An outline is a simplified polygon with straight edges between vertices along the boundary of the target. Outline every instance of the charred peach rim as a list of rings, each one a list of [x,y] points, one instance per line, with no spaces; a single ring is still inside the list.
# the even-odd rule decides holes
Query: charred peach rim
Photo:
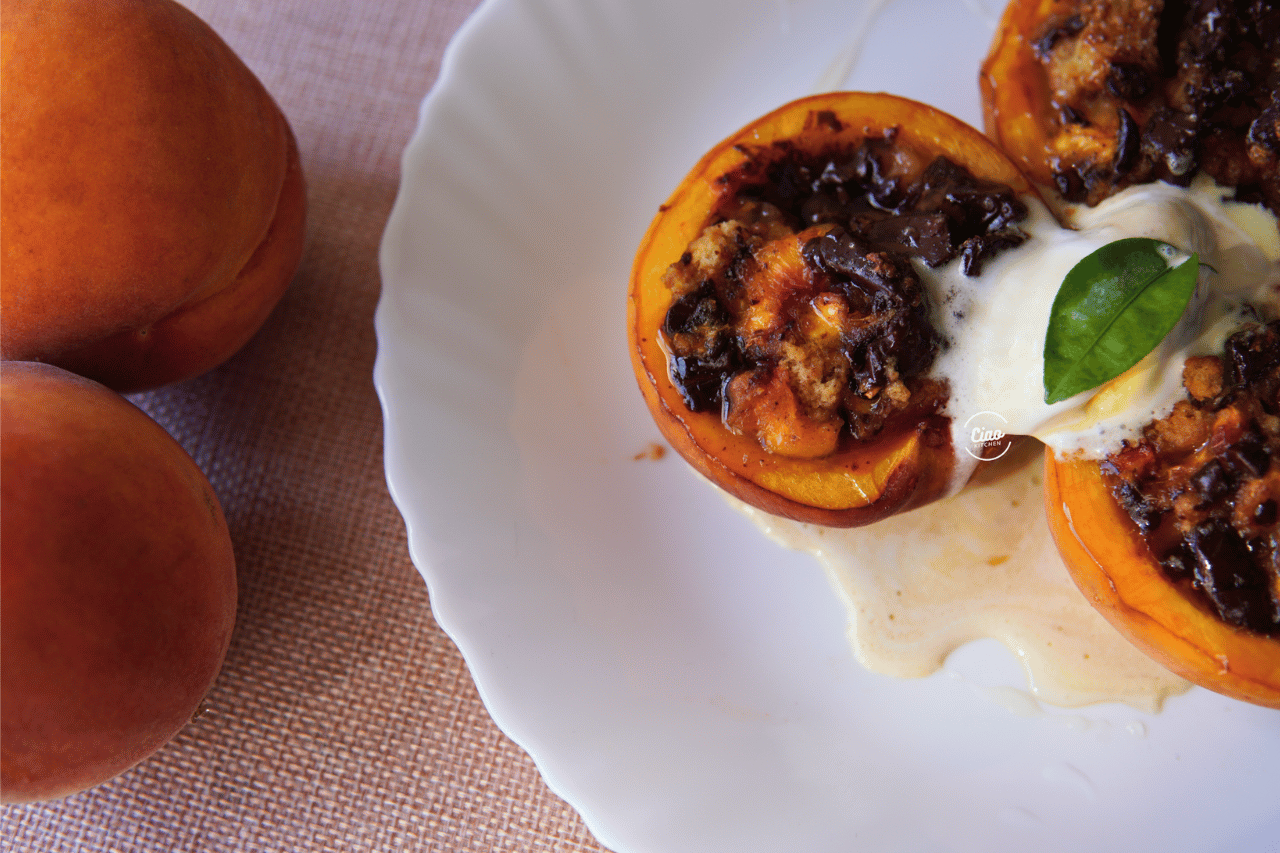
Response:
[[[1132,643],[1172,671],[1197,684],[1227,696],[1270,707],[1280,708],[1280,640],[1230,626],[1166,578],[1139,530],[1112,497],[1096,461],[1077,457],[1059,459],[1047,448],[1045,460],[1045,501],[1050,530],[1072,577],[1087,599]]]
[[[752,151],[784,139],[801,150],[818,151],[831,145],[852,144],[897,127],[899,142],[924,154],[946,156],[983,178],[1006,184],[1020,195],[1034,193],[1024,176],[984,135],[958,119],[925,104],[886,94],[837,92],[795,100],[745,126],[710,150],[680,183],[649,226],[636,255],[630,278],[627,322],[633,368],[648,407],[665,438],[697,470],[731,494],[759,508],[778,515],[831,526],[861,525],[939,497],[949,484],[955,456],[949,441],[933,447],[914,431],[884,437],[820,459],[793,459],[768,454],[753,438],[729,432],[715,414],[687,411],[667,372],[667,355],[658,332],[673,299],[662,276],[706,225],[719,198],[733,189],[716,180],[748,160]],[[827,113],[836,118],[839,125],[818,119]]]

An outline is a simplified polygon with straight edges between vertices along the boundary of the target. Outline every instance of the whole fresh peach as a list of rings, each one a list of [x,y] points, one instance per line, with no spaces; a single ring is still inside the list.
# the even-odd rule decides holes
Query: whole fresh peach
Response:
[[[158,424],[124,398],[99,384],[47,364],[6,362],[0,365],[0,800],[11,802],[59,798],[102,782],[141,761],[174,736],[195,713],[222,666],[234,624],[237,598],[235,563],[226,521],[209,483],[189,455]]]
[[[0,286],[0,353],[4,358],[50,362],[127,392],[193,377],[221,363],[247,342],[283,295],[299,264],[305,236],[305,186],[292,131],[270,95],[234,52],[199,18],[172,0],[0,0]]]

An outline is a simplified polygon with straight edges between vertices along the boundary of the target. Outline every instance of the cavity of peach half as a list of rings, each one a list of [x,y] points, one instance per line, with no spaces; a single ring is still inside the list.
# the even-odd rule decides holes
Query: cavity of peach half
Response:
[[[765,452],[756,438],[725,429],[718,413],[692,411],[668,402],[680,399],[667,374],[668,351],[657,332],[671,304],[670,291],[660,283],[669,262],[656,261],[648,274],[657,286],[632,286],[629,302],[629,324],[634,340],[632,356],[637,375],[647,378],[639,384],[659,427],[667,439],[694,468],[736,496],[790,516],[785,501],[805,506],[839,511],[866,507],[885,497],[895,473],[919,457],[920,439],[914,434],[900,434],[815,459],[795,458]],[[637,258],[638,270],[654,257],[669,258],[671,253],[656,248],[655,243],[674,243],[676,258],[687,246],[669,231],[659,231],[643,246]],[[690,240],[703,225],[701,217],[688,231]],[[706,437],[714,437],[715,446],[706,446]],[[828,522],[840,523],[834,516]]]
[[[844,92],[813,96],[790,103],[746,126],[709,151],[681,182],[653,220],[635,257],[629,290],[628,317],[632,363],[642,391],[662,433],[690,464],[731,494],[777,514],[838,526],[867,522],[937,496],[950,481],[954,452],[945,440],[927,445],[916,432],[889,434],[814,459],[797,458],[766,452],[756,438],[727,430],[717,413],[691,411],[677,404],[681,397],[668,375],[668,352],[659,332],[674,299],[663,276],[707,225],[719,200],[738,189],[723,178],[746,164],[754,154],[783,139],[795,150],[818,152],[896,130],[895,145],[925,162],[943,155],[983,178],[1007,185],[1017,194],[1033,192],[1018,170],[977,131],[946,113],[916,102],[888,95]]]

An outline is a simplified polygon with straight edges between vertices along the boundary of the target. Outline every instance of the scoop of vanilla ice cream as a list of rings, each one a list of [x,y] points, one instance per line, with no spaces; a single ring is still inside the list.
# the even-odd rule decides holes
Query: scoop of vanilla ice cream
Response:
[[[1280,234],[1275,217],[1261,207],[1222,201],[1222,191],[1206,178],[1189,191],[1161,183],[1133,187],[1093,208],[1076,210],[1069,228],[1058,228],[1046,207],[1032,201],[1027,242],[987,263],[981,277],[965,278],[955,263],[926,275],[934,290],[935,323],[949,343],[934,365],[934,373],[950,382],[948,414],[952,419],[953,442],[963,463],[976,435],[975,426],[997,426],[1007,435],[1033,435],[1061,452],[1079,450],[1095,456],[1107,455],[1182,397],[1181,369],[1188,356],[1220,352],[1227,337],[1249,316],[1250,304],[1266,314],[1280,304]],[[1155,350],[1127,372],[1100,387],[1052,405],[1044,403],[1043,360],[1045,336],[1054,299],[1065,276],[1083,258],[1107,244],[1126,237],[1150,237],[1177,248],[1172,266],[1196,254],[1201,264],[1196,292],[1178,324]],[[957,486],[968,479],[969,470],[957,471]]]

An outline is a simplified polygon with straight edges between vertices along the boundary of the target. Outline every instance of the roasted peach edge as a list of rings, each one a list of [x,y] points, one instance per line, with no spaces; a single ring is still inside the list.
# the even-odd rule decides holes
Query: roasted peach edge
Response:
[[[662,275],[706,224],[723,188],[716,179],[746,161],[750,149],[786,139],[798,145],[856,141],[890,127],[898,127],[900,141],[918,151],[947,156],[982,177],[1006,184],[1022,195],[1035,192],[1016,166],[976,129],[928,105],[887,94],[835,92],[795,100],[752,122],[711,149],[685,177],[652,221],[635,257],[630,279],[627,323],[633,369],[650,412],[664,437],[694,468],[731,495],[774,515],[835,527],[861,526],[940,497],[949,486],[956,457],[949,440],[930,447],[914,430],[884,437],[815,461],[770,456],[754,439],[729,432],[715,414],[689,412],[668,375],[666,352],[657,332],[672,301]],[[841,129],[819,128],[813,117],[826,111],[838,118]]]
[[[1057,459],[1051,449],[1045,449],[1045,506],[1052,535],[1072,578],[1091,604],[1130,642],[1170,670],[1200,686],[1243,701],[1280,709],[1280,638],[1264,636],[1224,624],[1213,613],[1167,579],[1136,526],[1112,498],[1096,461],[1079,458]]]
[[[1046,187],[1052,185],[1053,177],[1045,119],[1050,99],[1047,79],[1029,38],[1051,14],[1055,0],[1013,1],[1005,9],[988,53],[981,66],[979,80],[985,131],[1035,183]]]

